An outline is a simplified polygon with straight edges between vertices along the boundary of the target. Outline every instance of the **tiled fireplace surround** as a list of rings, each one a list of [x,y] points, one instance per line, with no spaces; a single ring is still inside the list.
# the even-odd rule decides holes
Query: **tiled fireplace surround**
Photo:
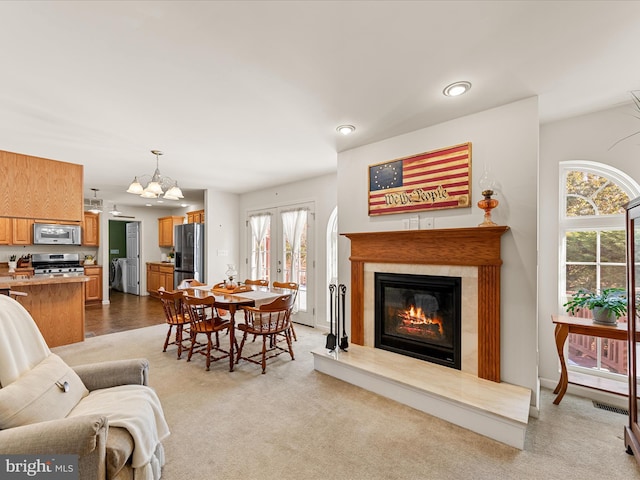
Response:
[[[314,351],[314,363],[317,370],[378,393],[497,440],[522,449],[528,416],[530,390],[500,382],[500,243],[508,227],[475,227],[466,228],[344,234],[351,240],[351,345],[348,352],[329,352],[320,348]],[[462,371],[374,348],[374,272],[451,276],[460,277],[462,281]]]

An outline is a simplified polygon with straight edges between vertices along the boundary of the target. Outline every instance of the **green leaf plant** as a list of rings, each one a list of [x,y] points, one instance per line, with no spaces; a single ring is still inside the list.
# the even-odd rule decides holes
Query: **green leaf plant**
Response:
[[[625,315],[627,311],[627,298],[625,289],[617,288],[608,288],[603,290],[599,293],[590,291],[585,289],[581,289],[569,300],[563,305],[568,313],[575,314],[578,309],[583,308],[591,310],[595,307],[601,307],[614,313],[617,318]]]

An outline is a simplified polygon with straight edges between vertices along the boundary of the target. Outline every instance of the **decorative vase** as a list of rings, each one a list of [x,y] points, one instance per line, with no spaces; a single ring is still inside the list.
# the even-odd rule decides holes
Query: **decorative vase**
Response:
[[[17,261],[8,261],[8,272],[11,273],[15,272],[15,270],[17,267]]]
[[[593,322],[597,324],[608,325],[616,325],[617,321],[616,314],[612,311],[603,307],[594,307],[592,310],[593,318]]]

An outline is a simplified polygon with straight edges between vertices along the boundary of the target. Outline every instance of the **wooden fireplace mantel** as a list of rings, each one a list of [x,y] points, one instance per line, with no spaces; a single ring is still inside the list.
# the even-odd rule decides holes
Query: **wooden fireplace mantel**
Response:
[[[359,345],[364,345],[364,263],[381,263],[470,266],[478,267],[478,377],[500,382],[500,268],[502,264],[500,252],[501,236],[510,228],[507,226],[462,228],[349,233],[342,234],[351,240],[351,332],[352,342]]]

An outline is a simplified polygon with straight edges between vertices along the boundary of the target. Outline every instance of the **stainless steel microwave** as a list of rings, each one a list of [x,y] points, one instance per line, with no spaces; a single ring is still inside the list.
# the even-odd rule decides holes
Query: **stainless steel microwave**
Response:
[[[81,225],[75,225],[53,224],[34,223],[33,232],[34,244],[61,245],[81,245]]]

